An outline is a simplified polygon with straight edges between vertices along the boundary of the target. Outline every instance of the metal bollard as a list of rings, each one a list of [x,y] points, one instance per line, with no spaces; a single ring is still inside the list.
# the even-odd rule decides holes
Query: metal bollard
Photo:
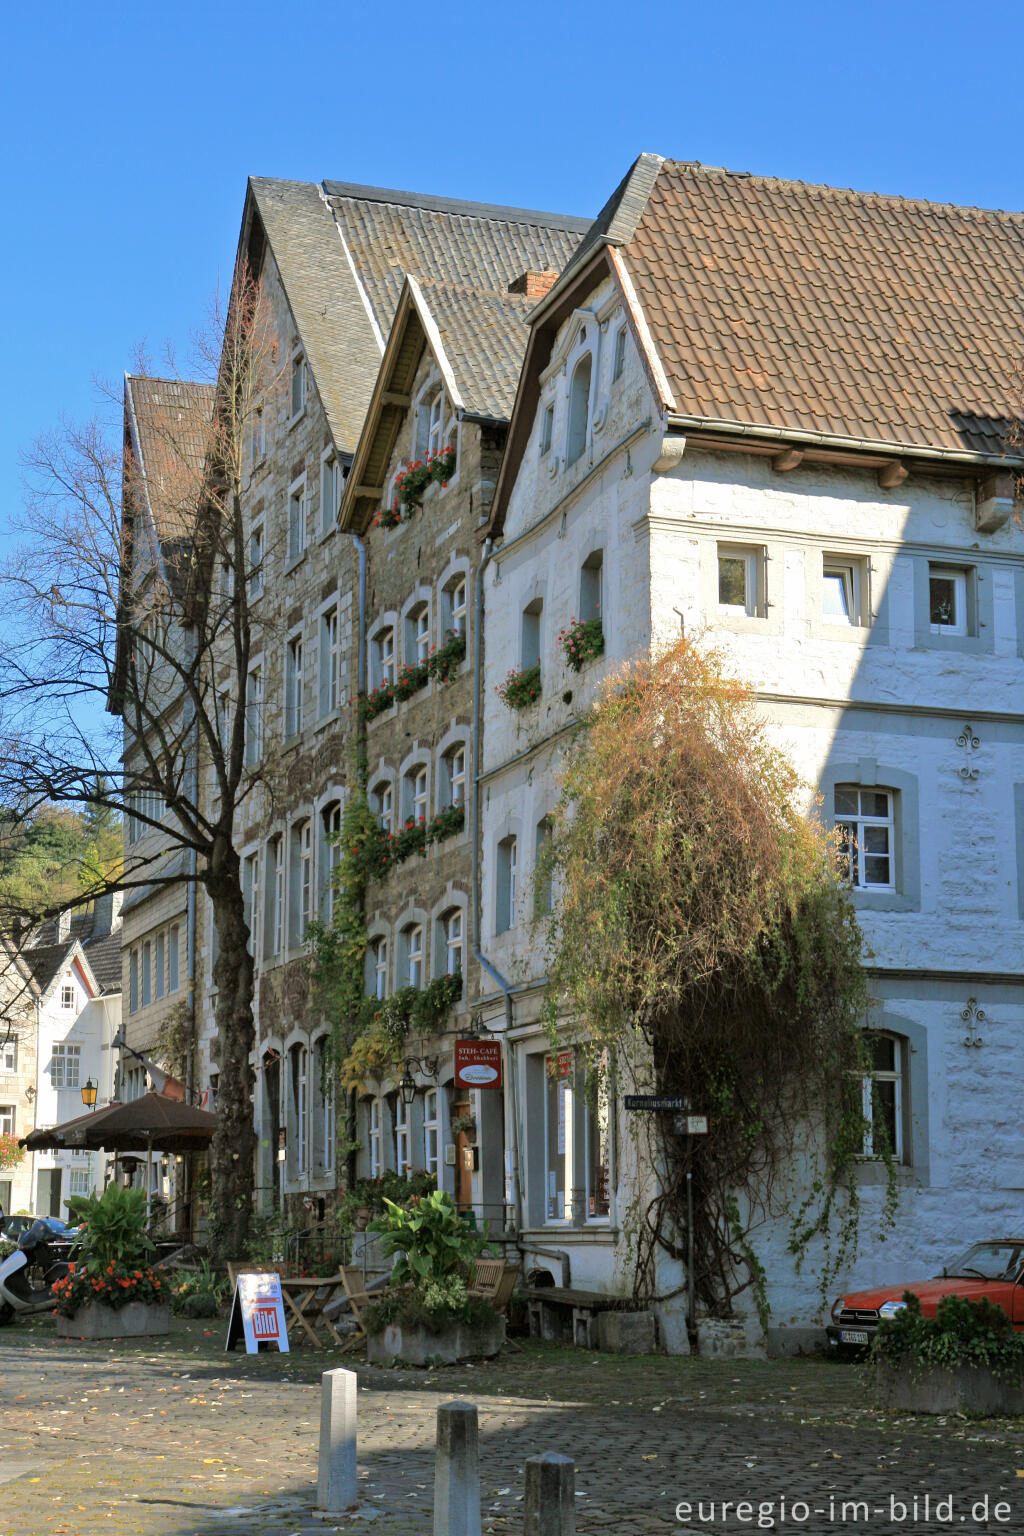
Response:
[[[481,1516],[478,1441],[478,1419],[476,1406],[455,1400],[438,1408],[434,1496],[434,1536],[481,1536]]]
[[[353,1507],[358,1501],[356,1438],[357,1406],[357,1375],[346,1369],[335,1369],[322,1374],[321,1414],[316,1515],[326,1517],[335,1515]]]
[[[576,1536],[574,1463],[571,1458],[551,1452],[527,1459],[525,1465],[526,1474],[524,1536]]]

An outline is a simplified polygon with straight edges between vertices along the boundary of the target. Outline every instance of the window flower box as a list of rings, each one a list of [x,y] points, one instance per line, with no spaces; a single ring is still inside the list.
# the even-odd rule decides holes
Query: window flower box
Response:
[[[605,646],[602,622],[600,618],[585,620],[572,618],[568,627],[559,632],[558,643],[563,651],[567,666],[578,673],[587,662],[603,654]]]
[[[405,666],[394,682],[384,682],[360,701],[359,707],[360,719],[368,721],[387,711],[396,702],[405,701],[428,684],[431,677],[445,685],[452,680],[460,663],[465,659],[467,647],[465,634],[449,632],[443,644],[431,652],[425,661]]]
[[[454,471],[456,463],[456,447],[452,444],[441,449],[435,454],[428,453],[425,458],[412,461],[396,476],[394,501],[391,506],[381,510],[373,520],[373,525],[389,529],[407,523],[422,503],[423,496],[429,485],[436,483],[445,488]]]
[[[511,669],[504,681],[495,687],[499,697],[508,708],[518,710],[528,707],[541,696],[541,668],[539,662],[532,666],[519,670]]]

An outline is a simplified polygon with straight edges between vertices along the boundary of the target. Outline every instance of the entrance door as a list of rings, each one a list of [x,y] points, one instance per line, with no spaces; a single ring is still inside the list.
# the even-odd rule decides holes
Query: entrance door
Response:
[[[37,1194],[35,1214],[41,1216],[60,1217],[62,1171],[59,1167],[51,1169],[39,1169],[37,1176]]]
[[[466,1130],[459,1130],[456,1137],[455,1202],[459,1210],[472,1208],[472,1176],[475,1139]],[[453,1118],[468,1117],[471,1113],[471,1102],[468,1098],[455,1101],[453,1107]]]

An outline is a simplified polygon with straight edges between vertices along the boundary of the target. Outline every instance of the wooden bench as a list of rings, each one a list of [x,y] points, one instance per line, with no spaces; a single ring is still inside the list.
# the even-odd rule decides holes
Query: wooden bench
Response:
[[[530,1336],[564,1342],[567,1338],[576,1345],[587,1348],[597,1348],[594,1321],[599,1312],[617,1310],[634,1310],[636,1305],[631,1299],[568,1287],[520,1286],[517,1294],[526,1301],[528,1307]],[[564,1325],[570,1323],[570,1332]]]

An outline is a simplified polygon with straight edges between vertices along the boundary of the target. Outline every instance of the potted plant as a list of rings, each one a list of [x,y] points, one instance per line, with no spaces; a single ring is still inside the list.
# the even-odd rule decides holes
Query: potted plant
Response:
[[[67,1202],[73,1218],[83,1227],[84,1256],[73,1265],[70,1273],[53,1287],[57,1305],[57,1332],[59,1336],[97,1339],[166,1334],[169,1330],[169,1309],[166,1283],[147,1261],[154,1248],[146,1233],[146,1197],[143,1190],[110,1184],[101,1196],[74,1197]]]
[[[364,1313],[369,1363],[396,1361],[415,1366],[498,1354],[505,1337],[505,1320],[487,1301],[467,1294],[477,1259],[487,1246],[486,1237],[474,1232],[460,1216],[448,1191],[436,1191],[420,1198],[413,1197],[405,1207],[385,1199],[385,1214],[372,1224],[385,1255],[397,1255],[390,1286],[381,1300]]]
[[[919,1297],[905,1291],[901,1310],[879,1324],[873,1346],[878,1391],[884,1405],[894,1410],[934,1414],[1017,1415],[1024,1413],[1024,1337],[1016,1333],[1010,1315],[984,1297],[976,1302],[957,1295],[947,1295],[939,1303],[934,1316],[923,1316]]]

